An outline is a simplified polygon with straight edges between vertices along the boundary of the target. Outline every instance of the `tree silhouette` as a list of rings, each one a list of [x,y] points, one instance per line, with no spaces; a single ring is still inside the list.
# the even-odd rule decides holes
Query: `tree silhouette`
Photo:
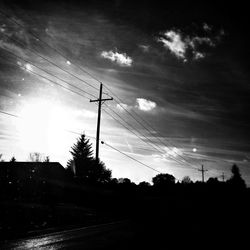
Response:
[[[182,184],[186,185],[192,183],[192,181],[189,176],[184,176],[182,180]]]
[[[13,156],[10,160],[10,162],[16,162],[16,158]]]
[[[0,162],[4,162],[4,159],[1,157],[4,155],[0,154]]]
[[[44,160],[44,162],[50,162],[50,160],[49,156],[46,156]]]
[[[33,152],[29,154],[29,160],[32,162],[39,162],[43,161],[43,157],[41,153],[37,152]]]
[[[150,187],[150,183],[145,181],[140,182],[138,185],[140,188],[146,188]]]
[[[86,139],[85,135],[83,133],[77,140],[77,141],[73,146],[71,149],[70,153],[72,154],[72,159],[68,161],[67,166],[73,170],[73,164],[74,166],[74,171],[76,176],[79,177],[88,176],[88,172],[90,171],[92,163],[93,163],[93,158],[92,153],[93,155],[93,151],[91,148],[91,144],[89,143],[89,139]]]
[[[119,184],[131,184],[132,183],[130,179],[128,178],[119,178],[118,181]]]
[[[236,188],[245,188],[246,186],[245,182],[241,176],[239,168],[235,163],[232,167],[231,172],[232,172],[232,176],[228,181],[228,183],[235,187]]]
[[[207,182],[207,186],[208,184],[210,188],[217,188],[215,189],[219,188],[220,183],[221,184],[217,177],[211,177],[207,180],[206,184]]]
[[[111,171],[107,169],[106,168],[104,163],[100,161],[100,162],[95,161],[95,160],[92,155],[93,153],[92,146],[89,141],[90,140],[86,138],[85,134],[82,134],[77,140],[77,141],[73,146],[71,149],[70,153],[72,154],[72,159],[69,160],[67,164],[68,169],[71,169],[73,173],[74,171],[75,176],[82,179],[87,182],[91,183],[95,183],[100,182],[102,183],[110,181],[111,177]]]
[[[173,186],[171,185],[175,184],[175,177],[173,175],[169,174],[165,173],[167,174],[159,174],[154,177],[153,177],[152,181],[155,187],[160,187]]]
[[[71,175],[72,173],[75,177],[76,173],[75,168],[75,164],[73,159],[71,159],[67,161],[66,170],[70,173],[71,171]]]

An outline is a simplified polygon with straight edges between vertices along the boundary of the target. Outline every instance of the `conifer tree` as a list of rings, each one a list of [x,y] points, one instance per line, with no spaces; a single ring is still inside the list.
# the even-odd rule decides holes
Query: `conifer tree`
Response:
[[[93,157],[93,152],[91,143],[89,141],[83,133],[78,139],[71,149],[70,153],[71,153],[73,159],[70,159],[67,164],[67,167],[73,172],[75,176],[82,179],[86,182],[92,183],[103,182],[101,183],[106,182],[110,180],[111,178],[111,171],[107,169],[106,168],[103,162],[97,162]]]
[[[92,156],[93,152],[91,148],[91,144],[89,143],[89,139],[86,139],[85,135],[83,133],[77,140],[77,141],[73,146],[71,149],[70,153],[71,153],[73,159],[68,161],[68,166],[71,165],[73,160],[75,168],[74,170],[77,177],[88,177],[88,173],[91,169],[92,161],[93,163],[93,158]]]

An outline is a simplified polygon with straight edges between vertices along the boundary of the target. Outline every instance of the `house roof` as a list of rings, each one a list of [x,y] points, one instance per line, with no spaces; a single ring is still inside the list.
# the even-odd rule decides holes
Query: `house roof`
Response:
[[[35,179],[58,180],[64,178],[66,174],[65,170],[61,164],[57,162],[0,162],[0,178],[6,177],[7,176],[10,178],[26,179],[29,178]]]

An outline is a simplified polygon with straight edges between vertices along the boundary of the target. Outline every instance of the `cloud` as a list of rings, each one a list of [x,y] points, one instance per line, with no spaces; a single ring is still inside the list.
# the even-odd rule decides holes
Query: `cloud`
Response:
[[[33,69],[32,65],[28,63],[23,63],[19,61],[17,61],[17,65],[21,67],[20,68],[30,73],[32,73]]]
[[[121,66],[125,66],[128,67],[132,66],[132,62],[133,62],[132,58],[126,55],[126,53],[121,53],[110,51],[103,51],[101,54],[101,55],[103,58],[111,60],[113,62],[115,62]]]
[[[161,37],[157,40],[164,44],[164,47],[168,48],[176,57],[185,59],[185,54],[187,46],[181,36],[181,34],[174,31],[168,31],[164,33],[163,37]]]
[[[168,156],[172,157],[176,157],[180,155],[182,155],[182,151],[179,149],[175,147],[164,147],[164,148],[166,152],[164,155],[166,157],[170,157]]]
[[[139,48],[141,48],[143,52],[149,52],[150,46],[148,45],[144,45],[142,44],[137,46],[139,46]]]
[[[120,103],[116,105],[116,108],[120,111],[122,112],[126,110],[123,109],[129,110],[127,109],[131,109],[131,106],[128,105],[124,103]]]
[[[197,60],[205,58],[207,53],[204,53],[204,48],[211,48],[216,46],[221,39],[225,34],[224,30],[217,31],[217,35],[211,36],[212,27],[205,23],[204,23],[202,27],[203,33],[205,32],[204,36],[193,35],[195,36],[186,35],[177,29],[177,31],[173,30],[169,30],[160,35],[157,39],[157,41],[163,43],[163,46],[179,59],[183,60],[185,63],[189,59]],[[188,56],[189,53],[192,56]]]
[[[6,26],[7,25],[3,24],[1,25],[0,26],[0,32],[4,33],[6,30]]]
[[[70,111],[70,112],[74,114],[76,117],[81,118],[96,118],[96,116],[97,116],[95,112],[87,110],[88,109],[82,109],[84,110],[80,109],[82,110]]]
[[[32,71],[32,67],[29,63],[25,63],[24,68],[25,70],[29,72]]]
[[[155,102],[148,100],[147,100],[143,98],[138,98],[136,99],[137,105],[136,107],[140,110],[145,111],[147,111],[145,112],[153,110],[157,106]]]
[[[0,48],[4,49],[4,50],[12,52],[25,58],[26,56],[26,55],[23,49],[19,47],[13,43],[7,41],[1,40],[1,37],[0,39]]]
[[[208,25],[207,23],[203,23],[203,29],[208,32],[212,30],[212,26]]]
[[[156,160],[167,161],[171,161],[175,159],[181,161],[181,158],[180,158],[183,154],[182,150],[178,148],[174,147],[164,147],[164,153],[160,154],[154,154],[152,155],[155,160],[158,161]]]
[[[207,45],[211,47],[215,47],[215,42],[213,42],[211,38],[207,37],[202,37],[196,36],[190,39],[186,39],[187,46],[189,46],[193,48],[194,49],[196,49],[198,45],[202,45],[203,44]]]
[[[201,59],[205,57],[205,54],[200,52],[195,52],[194,55],[194,59],[197,60]]]

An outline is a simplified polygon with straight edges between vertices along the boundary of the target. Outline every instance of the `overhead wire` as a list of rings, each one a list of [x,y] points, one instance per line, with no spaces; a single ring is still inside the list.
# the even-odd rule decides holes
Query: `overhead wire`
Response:
[[[158,152],[162,155],[167,153],[163,151],[162,150],[161,148],[157,148],[152,141],[151,142],[147,142],[151,140],[149,139],[142,135],[142,137],[141,137],[137,134],[130,128],[125,125],[119,120],[117,119],[111,114],[106,110],[104,109],[103,111],[109,116],[124,127],[126,129],[132,133],[143,142],[150,146],[151,147],[153,151],[157,151]],[[178,164],[183,165],[186,163],[184,162],[183,162],[173,156],[169,155],[167,155],[169,159],[173,160],[174,161]],[[126,121],[122,121],[128,125],[129,125]],[[192,166],[191,167],[195,169],[197,169]],[[141,138],[144,137],[145,139]]]
[[[28,33],[36,39],[36,40],[41,42],[52,50],[58,54],[67,61],[68,61],[72,62],[72,59],[70,60],[60,51],[52,46],[48,43],[42,39],[37,35],[33,32],[29,30],[28,29]],[[12,18],[6,13],[4,11],[0,10],[0,14],[2,14],[4,16],[13,23],[24,29],[26,29],[26,27]],[[84,72],[88,75],[90,76],[97,81],[100,82],[100,81],[87,71],[81,67],[78,67],[80,66],[74,64],[77,68]],[[92,87],[98,90],[99,89],[93,86]],[[74,63],[74,60],[73,61]]]
[[[174,153],[184,161],[184,163],[185,163],[191,166],[192,167],[194,166],[189,162],[177,152],[175,151]],[[109,107],[108,108],[113,112],[124,122],[128,124],[120,115]],[[142,135],[143,137],[148,139],[150,142],[155,144],[156,143],[152,142],[152,140],[147,137],[143,135]],[[163,144],[166,148],[170,150],[171,153],[172,149],[168,146],[165,144]],[[131,125],[129,125],[139,133],[141,134],[140,132]],[[159,146],[156,146],[161,149],[159,150],[163,150],[166,154],[166,151]],[[157,139],[158,138],[153,135],[153,137]],[[150,133],[151,135],[153,134],[151,133]],[[143,127],[145,128],[144,125]],[[148,129],[147,130],[148,132]]]
[[[72,84],[67,81],[62,79],[47,71],[34,64],[34,63],[29,60],[25,59],[24,58],[19,56],[5,48],[0,48],[2,49],[13,56],[20,59],[21,60],[26,62],[44,72],[49,75],[75,88],[82,92],[91,96],[95,98],[96,96]],[[52,83],[57,85],[80,96],[89,100],[89,98],[67,87],[49,78],[34,71],[27,68],[25,68],[25,70],[46,80],[52,82]],[[16,64],[12,63],[11,64],[17,67],[21,67]]]
[[[161,174],[163,173],[159,171],[154,168],[153,168],[146,164],[142,162],[127,154],[118,149],[103,141],[101,141],[101,143],[107,146],[120,153],[133,160],[148,168]]]
[[[17,54],[13,53],[6,49],[3,50],[5,50],[9,53],[26,62],[43,71],[47,74],[51,75],[56,78],[70,85],[71,86],[76,88],[83,92],[88,94],[94,97],[93,95],[77,87],[62,79],[56,76],[45,70],[44,70],[36,65],[35,65],[29,60],[28,60],[16,55]],[[33,71],[28,69],[25,69],[28,71],[43,78],[56,84],[68,90],[85,98],[86,98],[85,96],[81,95],[77,92],[73,91],[70,89],[48,78]],[[125,128],[134,134],[139,138],[143,140],[144,143],[146,141],[144,140],[135,133],[132,130],[125,126]],[[153,142],[149,139],[143,135],[142,136],[147,140],[149,140],[152,145],[149,144],[150,146],[154,145],[154,142]],[[159,149],[158,149],[154,146],[153,146],[155,149],[161,153],[165,153],[163,151],[159,151]],[[109,114],[111,117],[117,121],[113,116]],[[126,124],[131,126],[131,125],[127,123],[127,122],[123,120]],[[120,116],[114,111],[120,118],[123,118]],[[182,162],[178,162],[179,164],[183,164]],[[176,159],[172,158],[173,159],[176,161],[177,161]],[[137,131],[136,129],[137,133],[139,133],[138,130]]]
[[[10,116],[17,118],[22,118],[20,116],[13,114],[11,114],[11,113],[0,110],[0,113]]]
[[[32,73],[58,85],[72,92],[85,98],[87,98],[86,97],[58,83],[38,73],[28,69],[25,69],[28,71]],[[21,57],[16,55],[17,54],[13,53],[6,49],[3,50],[5,50],[9,53],[18,58],[32,65],[37,68],[38,68],[48,74],[49,74],[58,79],[65,82],[64,80],[61,79],[48,72],[33,64],[32,62]],[[144,140],[135,133],[132,130],[125,126],[125,128],[134,134],[144,142],[146,141]],[[113,116],[106,111],[104,111],[110,115],[108,116],[110,116],[117,121]],[[164,153],[158,149],[154,146],[153,146],[155,149],[161,153]],[[71,83],[66,82],[67,83],[74,87],[76,86],[69,84]],[[89,94],[89,93],[80,89],[82,91]],[[148,143],[146,144],[150,145],[152,148],[152,145]],[[180,164],[181,164],[181,162],[177,162]],[[13,64],[16,66],[18,65]],[[91,95],[94,97],[96,96]],[[147,139],[146,136],[145,139]],[[177,161],[176,158],[175,161]],[[124,126],[122,123],[121,124]]]
[[[47,46],[53,50],[60,55],[67,61],[73,62],[73,65],[100,83],[102,82],[98,79],[92,74],[91,74],[87,71],[81,67],[78,67],[80,66],[74,64],[75,61],[71,59],[69,59],[62,53],[43,40],[38,36],[32,32],[30,31],[28,31],[29,33],[39,41],[40,41]],[[42,56],[36,52],[32,52],[35,53],[41,57],[45,60],[49,62],[55,66],[58,67],[65,72],[77,78],[78,80],[83,81],[86,83],[87,82],[82,79],[81,79],[67,71],[63,69],[46,58]],[[11,22],[16,24],[23,28],[27,28],[15,20],[14,20],[5,13],[4,12],[0,10],[0,13],[9,19]],[[147,128],[139,121],[132,115],[131,115],[129,111],[128,111],[121,105],[120,105],[123,109],[127,111],[136,121],[148,131],[149,131],[151,135],[153,133]],[[192,166],[185,158],[177,153],[177,155],[181,158],[187,163]],[[104,86],[113,94],[114,94],[105,84]],[[166,146],[165,142],[164,144],[165,146],[169,148],[169,146]],[[115,97],[119,100],[120,100],[117,96]],[[149,125],[145,120],[143,121],[145,122]],[[98,89],[94,87],[97,91]],[[89,86],[93,87],[92,85]],[[159,139],[161,138],[156,137]],[[161,142],[163,143],[162,139]],[[119,104],[117,101],[116,102]]]
[[[84,80],[81,78],[59,66],[58,65],[42,55],[38,52],[36,51],[38,50],[27,48],[26,46],[26,49],[36,55],[49,63],[62,71],[71,76],[82,82],[90,87],[94,88],[94,89],[99,91],[99,89],[91,84],[85,80]],[[14,37],[10,37],[6,35],[5,36],[9,39],[13,41],[22,45],[23,46],[25,46],[25,44],[16,39],[12,38]]]
[[[66,83],[73,87],[78,89],[79,90],[92,96],[92,97],[96,97],[95,96],[83,90],[59,77],[58,77],[51,73],[34,64],[34,63],[29,60],[23,58],[10,51],[5,48],[2,48],[6,51],[16,57],[32,65],[42,71],[49,75],[50,75],[60,80],[61,81]],[[55,82],[50,79],[35,72],[31,70],[27,69],[26,70],[35,74],[58,85],[71,91],[74,93],[79,95],[80,94],[62,85]],[[134,128],[133,129],[135,130],[143,137],[147,140],[149,140],[152,145],[154,145],[154,142],[143,135]],[[116,112],[112,110],[115,114],[121,118],[126,124],[132,127],[131,124],[129,124]],[[166,153],[158,149],[157,150],[155,146],[153,146],[154,148],[162,154],[162,153]],[[127,129],[138,137],[132,130],[128,129],[128,127],[124,127]],[[177,162],[177,159],[170,156],[170,158]],[[178,162],[179,164],[183,164],[183,162],[179,161]],[[107,106],[109,109],[111,108]],[[114,119],[113,115],[112,118]],[[81,95],[81,96],[85,97],[82,95]],[[145,142],[144,139],[143,141]]]
[[[155,144],[152,140],[145,136],[140,132],[136,129],[130,124],[123,119],[120,115],[109,107],[110,106],[104,105],[107,107],[114,113],[125,123],[129,126],[131,127],[139,134],[147,140],[150,141],[151,144],[155,145]],[[156,146],[153,146],[156,150],[162,154],[162,153],[164,154],[167,152],[164,150],[159,146],[158,145],[156,149]],[[196,169],[193,165],[188,162],[184,161],[183,163],[181,160],[178,160],[178,163],[181,164],[187,164],[191,167],[195,169]],[[168,155],[168,157],[175,160],[176,162],[177,160],[178,159],[170,155]],[[129,131],[133,133],[138,137],[138,135],[137,135],[133,132],[134,131],[129,129]],[[179,155],[174,152],[175,154],[175,155],[179,156]],[[127,129],[128,129],[128,127],[124,127]],[[113,115],[112,118],[114,119]],[[143,141],[145,142],[144,139]],[[183,159],[185,160],[184,157]],[[120,121],[119,123],[121,123]]]
[[[100,140],[102,144],[103,144],[122,154],[138,163],[150,169],[159,173],[163,173],[150,166],[144,163],[129,155],[116,148],[105,142],[101,140]],[[21,117],[11,113],[0,110],[0,113],[13,117],[18,118],[23,118]],[[80,135],[82,134],[74,131],[68,130],[64,130],[67,132],[79,135]],[[86,137],[93,138],[91,139],[96,139],[96,137],[86,135]]]
[[[29,60],[23,58],[10,51],[5,48],[1,48],[3,49],[12,55],[30,64],[49,75],[58,79],[81,91],[90,95],[93,97],[95,97],[95,96],[79,88],[64,80],[45,70],[36,65],[32,62]],[[72,92],[85,98],[87,98],[86,97],[64,86],[38,73],[28,69],[25,69],[25,70],[30,72],[58,85],[63,88],[64,88]],[[161,154],[165,152],[161,151],[154,146],[154,142],[153,142],[145,136],[143,135],[135,129],[135,130],[147,140],[149,140],[152,145],[148,144],[155,149],[161,153]],[[146,141],[144,140],[140,137],[132,130],[125,126],[125,128],[134,134],[144,142]],[[183,162],[177,160],[177,159],[170,156],[169,158],[170,158],[175,161],[179,164],[183,164]],[[119,116],[127,125],[132,126],[123,120],[121,116],[114,111],[112,110],[115,114]],[[110,116],[117,121],[112,115],[108,114]],[[108,105],[107,107],[109,108]]]
[[[171,149],[169,146],[169,145],[176,148],[178,147],[173,144],[174,143],[169,142],[166,140],[168,143],[168,145],[161,139],[153,133],[141,122],[130,112],[125,108],[122,104],[123,101],[112,91],[105,85],[104,86],[105,88],[112,93],[113,97],[113,99],[117,104],[118,105],[127,113],[140,125],[145,129],[155,138],[162,144],[166,147],[171,150]],[[135,112],[134,112],[136,116],[137,116],[152,129],[155,131],[156,131],[149,123]],[[191,163],[185,159],[182,155],[177,152],[175,152],[176,154],[177,155],[190,165]],[[158,131],[157,132],[161,137],[163,137]],[[117,99],[121,102],[119,102],[115,99]]]
[[[68,59],[63,53],[46,42],[33,32],[32,32],[29,30],[28,32],[35,38],[39,41],[40,41],[58,54],[62,57],[67,61],[73,62],[73,65],[95,80],[100,83],[102,83],[99,79],[92,74],[90,73],[82,67],[75,63],[75,61],[71,59]],[[13,23],[25,29],[26,29],[26,27],[20,23],[13,19],[7,14],[1,10],[0,9],[0,13],[10,20]],[[127,112],[142,126],[147,130],[150,132],[145,126],[144,124],[143,124],[139,121],[127,110],[115,100],[123,109]],[[117,96],[115,95],[113,91],[109,90],[111,89],[107,87],[106,84],[102,84],[120,101],[122,100]],[[154,130],[156,129],[152,128],[150,124],[141,117],[135,112],[135,113],[139,118],[145,122]],[[97,88],[94,89],[98,90]],[[169,146],[164,145],[167,147]],[[171,145],[174,146],[176,145]],[[41,56],[40,54],[39,56]],[[93,87],[92,85],[91,87]],[[158,139],[160,139],[159,137]]]

